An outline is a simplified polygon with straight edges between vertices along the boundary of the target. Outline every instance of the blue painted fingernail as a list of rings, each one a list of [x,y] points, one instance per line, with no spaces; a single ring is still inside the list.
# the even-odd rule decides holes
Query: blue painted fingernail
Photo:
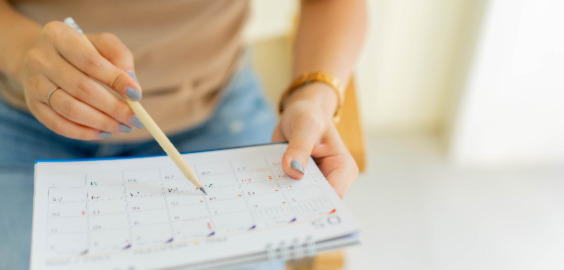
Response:
[[[304,169],[302,164],[297,160],[292,160],[290,164],[292,169],[295,169],[299,171],[303,174],[304,174]]]
[[[122,124],[118,127],[119,132],[120,131],[126,133],[130,133],[132,131],[132,127]]]
[[[108,132],[101,132],[98,137],[104,139],[110,138],[112,135],[112,133]]]
[[[132,70],[127,70],[127,72],[134,80],[135,78],[135,81],[139,82],[135,74]]]
[[[135,115],[130,118],[130,124],[134,126],[139,129],[143,129],[144,127],[144,125],[137,116],[136,117]]]
[[[129,98],[135,101],[140,101],[140,100],[142,97],[142,95],[140,91],[132,87],[128,86],[126,89],[126,93]]]

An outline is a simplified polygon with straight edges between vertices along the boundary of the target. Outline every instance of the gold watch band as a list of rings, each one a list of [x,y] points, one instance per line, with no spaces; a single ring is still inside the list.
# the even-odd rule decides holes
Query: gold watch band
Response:
[[[281,97],[278,106],[279,113],[281,114],[283,111],[285,103],[288,97],[301,87],[310,83],[316,82],[320,82],[328,85],[334,91],[337,96],[338,102],[336,110],[334,114],[333,119],[334,124],[337,124],[341,118],[344,99],[343,95],[341,91],[341,84],[339,80],[335,77],[328,73],[324,72],[312,72],[308,73],[305,73],[294,80]]]

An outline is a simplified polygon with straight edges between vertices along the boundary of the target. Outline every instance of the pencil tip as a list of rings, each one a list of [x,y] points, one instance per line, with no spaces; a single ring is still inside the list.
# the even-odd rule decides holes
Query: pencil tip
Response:
[[[207,193],[204,189],[203,187],[198,188],[206,195],[207,195]]]

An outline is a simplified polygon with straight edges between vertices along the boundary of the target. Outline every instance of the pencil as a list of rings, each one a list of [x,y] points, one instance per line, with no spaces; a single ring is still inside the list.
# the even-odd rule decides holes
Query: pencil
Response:
[[[184,175],[190,181],[200,190],[207,195],[207,193],[201,185],[195,172],[182,157],[178,150],[174,146],[139,102],[126,98],[125,101],[149,132]],[[72,17],[68,17],[63,22],[70,26],[82,35],[86,41],[95,47],[76,23]]]

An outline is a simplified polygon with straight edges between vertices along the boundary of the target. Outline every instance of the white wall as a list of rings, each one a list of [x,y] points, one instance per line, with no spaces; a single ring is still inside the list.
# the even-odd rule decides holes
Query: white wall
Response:
[[[477,50],[465,90],[461,98],[453,125],[450,154],[457,162],[465,164],[474,163],[531,163],[553,161],[564,161],[564,36],[563,32],[564,20],[564,2],[556,0],[492,0],[488,8]]]
[[[471,0],[428,0],[424,1],[402,0],[368,0],[369,23],[366,43],[358,65],[357,74],[364,120],[368,127],[383,132],[435,132],[442,126],[444,106],[448,90],[445,82],[451,75],[451,63],[456,55],[456,41],[466,34],[458,31],[461,22],[467,18],[468,6],[470,2],[482,2]]]
[[[444,135],[447,151],[453,159],[460,163],[525,162],[560,159],[564,154],[564,83],[563,56],[564,44],[562,30],[564,18],[560,13],[564,9],[563,2],[555,0],[430,0],[423,1],[403,0],[368,0],[369,23],[366,43],[357,67],[356,76],[363,119],[367,129],[388,133],[424,132]],[[297,11],[297,1],[253,0],[254,12],[245,36],[255,52],[255,63],[264,80],[270,97],[275,101],[290,79],[289,44],[285,38]]]
[[[365,46],[358,63],[356,77],[364,122],[368,129],[375,129],[386,132],[427,131],[435,132],[442,124],[447,90],[444,83],[445,78],[449,78],[451,61],[459,35],[459,21],[465,19],[469,3],[476,0],[429,0],[423,1],[401,0],[367,0],[369,19],[368,31]],[[263,78],[271,97],[276,97],[291,78],[286,78],[289,62],[282,60],[289,55],[279,49],[290,50],[289,44],[280,38],[286,35],[290,28],[298,7],[297,1],[252,0],[253,13],[245,33],[246,40],[255,48],[257,58],[255,62]],[[283,75],[276,74],[279,69]]]
[[[291,27],[299,5],[298,1],[294,0],[286,0],[282,1],[276,0],[251,0],[251,15],[244,32],[244,38],[247,43],[256,43],[271,39],[275,39],[287,35]]]

